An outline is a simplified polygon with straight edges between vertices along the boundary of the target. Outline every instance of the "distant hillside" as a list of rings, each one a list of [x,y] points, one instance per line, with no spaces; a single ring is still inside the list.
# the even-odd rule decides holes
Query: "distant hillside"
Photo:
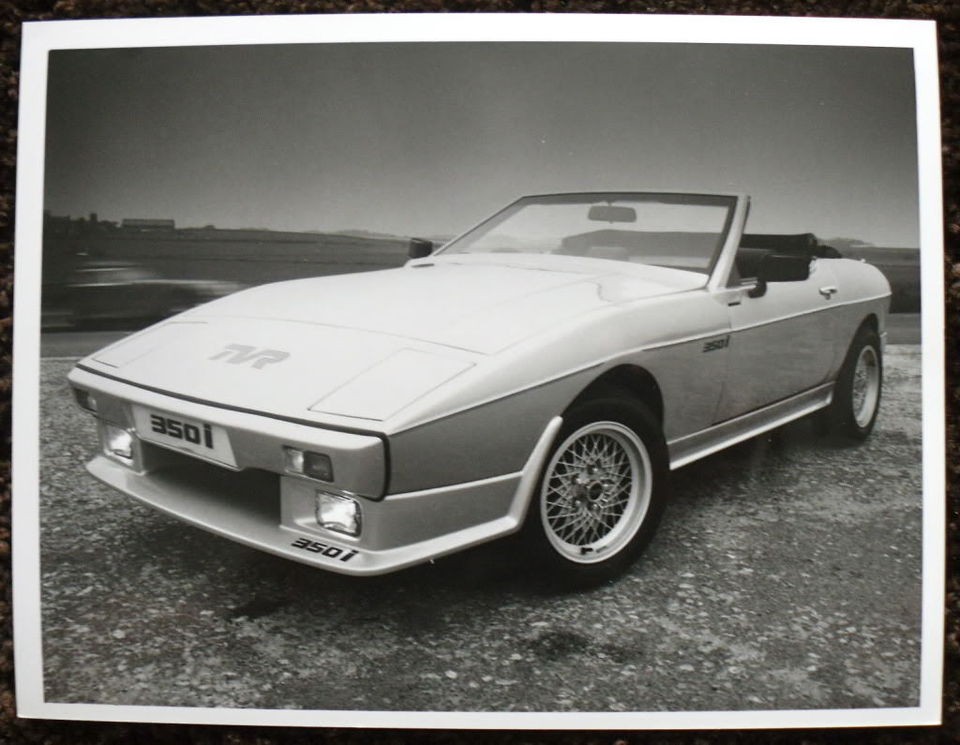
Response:
[[[846,257],[856,259],[862,259],[872,264],[903,265],[914,265],[919,267],[919,250],[915,248],[896,248],[860,245],[847,247],[834,246]],[[829,245],[835,245],[828,242]]]

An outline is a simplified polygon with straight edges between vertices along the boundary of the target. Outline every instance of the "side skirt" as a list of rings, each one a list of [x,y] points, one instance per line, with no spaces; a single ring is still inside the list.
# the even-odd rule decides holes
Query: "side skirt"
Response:
[[[829,405],[832,399],[834,383],[830,382],[741,416],[689,435],[669,441],[670,469],[676,469],[738,443],[812,413]]]

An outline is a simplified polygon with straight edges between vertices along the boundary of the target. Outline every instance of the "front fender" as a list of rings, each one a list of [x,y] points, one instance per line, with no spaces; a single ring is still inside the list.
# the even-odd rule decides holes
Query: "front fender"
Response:
[[[402,493],[479,480],[521,471],[551,420],[560,415],[569,404],[595,378],[596,370],[585,370],[446,416],[389,436],[390,460],[389,494]]]

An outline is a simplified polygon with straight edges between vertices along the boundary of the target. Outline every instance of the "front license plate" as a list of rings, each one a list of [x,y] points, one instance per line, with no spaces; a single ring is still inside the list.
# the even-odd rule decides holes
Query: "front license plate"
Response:
[[[135,406],[133,411],[137,434],[141,439],[175,449],[189,452],[202,458],[235,467],[236,463],[226,430],[220,426],[176,415]]]

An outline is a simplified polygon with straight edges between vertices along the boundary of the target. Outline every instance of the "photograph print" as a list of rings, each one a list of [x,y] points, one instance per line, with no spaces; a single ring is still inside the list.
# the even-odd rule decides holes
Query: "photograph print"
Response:
[[[698,712],[731,713],[730,725],[807,726],[842,711],[846,722],[918,721],[940,694],[923,703],[924,537],[924,483],[922,294],[938,305],[940,287],[921,287],[921,216],[916,49],[904,46],[768,44],[758,43],[394,41],[56,48],[47,57],[40,285],[38,519],[40,689],[30,709],[41,716],[233,722],[242,710],[262,711],[262,723],[402,725],[402,712],[464,713],[463,726],[483,724],[483,713],[527,713],[506,726],[663,722],[678,728]]]

